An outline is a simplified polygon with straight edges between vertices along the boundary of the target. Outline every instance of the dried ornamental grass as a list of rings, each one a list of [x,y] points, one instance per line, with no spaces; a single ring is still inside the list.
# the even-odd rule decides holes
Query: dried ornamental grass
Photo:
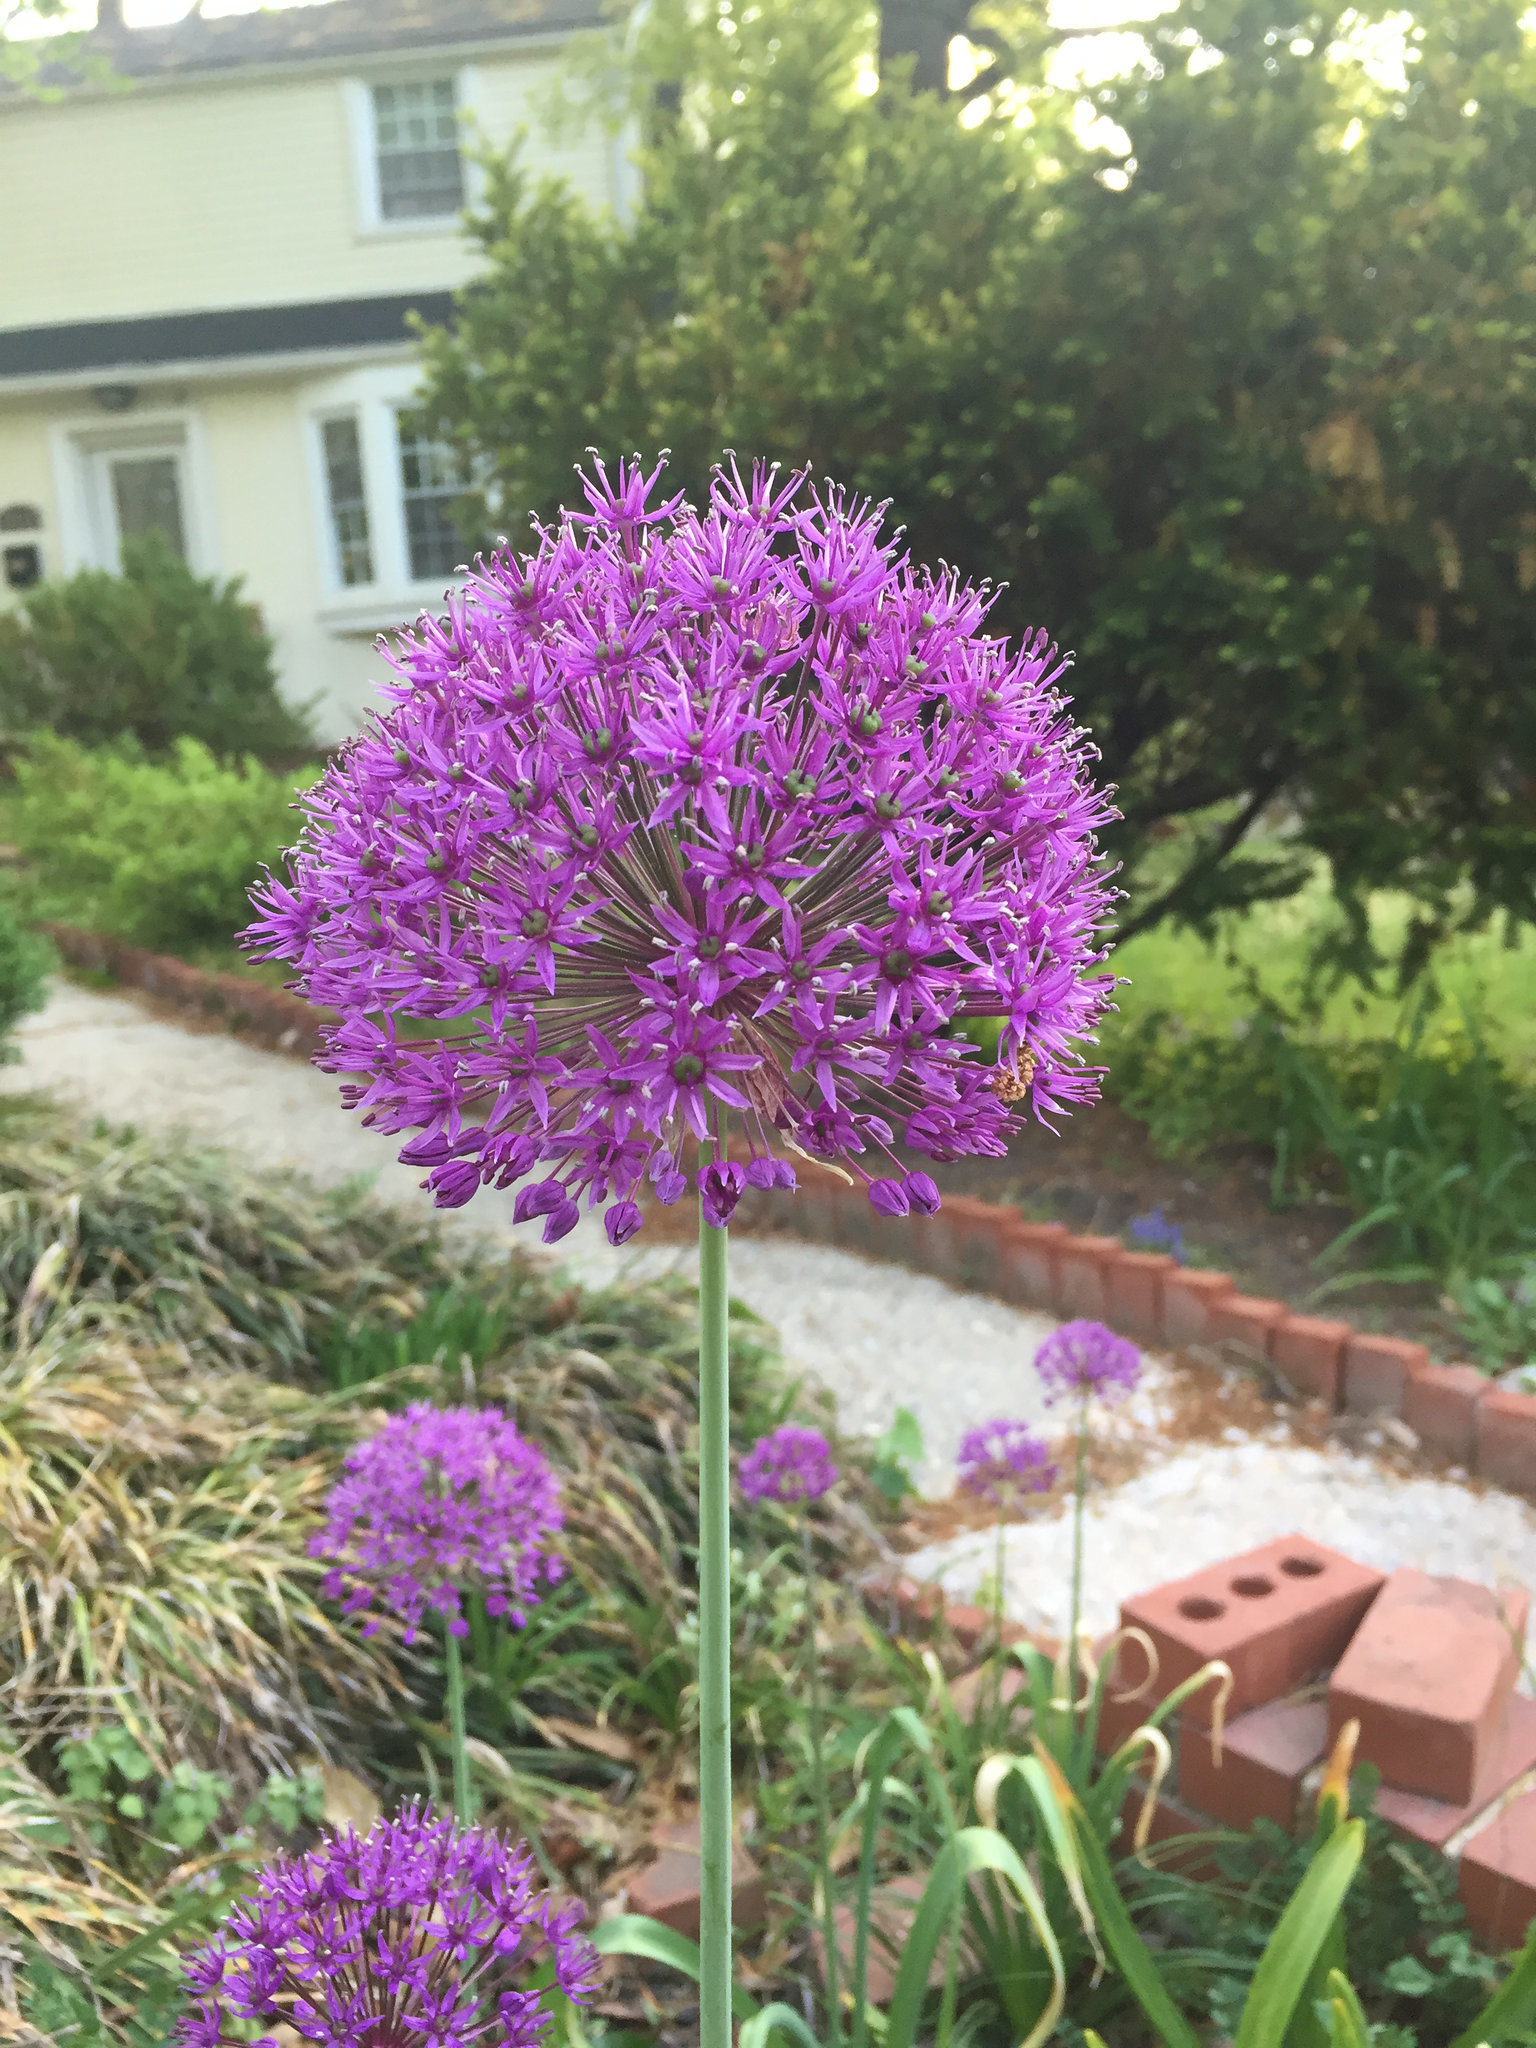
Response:
[[[154,1156],[131,1136],[76,1128],[55,1112],[8,1107],[0,1139],[0,1198],[16,1227],[0,1243],[0,1274],[9,1313],[0,1359],[0,1700],[24,1742],[79,1721],[83,1702],[124,1715],[156,1761],[193,1756],[245,1777],[325,1740],[339,1721],[399,1710],[401,1682],[393,1663],[336,1625],[317,1595],[321,1567],[304,1556],[324,1493],[352,1442],[378,1425],[378,1403],[463,1395],[458,1360],[397,1370],[345,1393],[322,1393],[324,1348],[340,1340],[364,1349],[422,1307],[426,1282],[451,1282],[482,1302],[496,1341],[468,1391],[505,1407],[563,1474],[571,1570],[598,1601],[595,1629],[627,1654],[630,1600],[675,1626],[692,1603],[696,1508],[696,1303],[680,1282],[584,1293],[518,1258],[490,1263],[446,1254],[432,1229],[354,1198],[345,1211],[297,1183],[242,1172],[207,1150]],[[741,1448],[782,1417],[787,1395],[766,1330],[739,1311],[733,1332],[738,1368],[734,1422]],[[868,1541],[858,1525],[875,1500],[855,1471],[832,1512],[844,1518],[843,1548]],[[37,1254],[23,1274],[20,1247]]]
[[[132,1314],[111,1303],[59,1304],[34,1338],[0,1358],[0,1650],[7,1721],[22,1741],[35,1741],[107,1712],[121,1718],[162,1771],[184,1756],[214,1756],[239,1777],[324,1742],[323,1726],[304,1681],[314,1679],[347,1714],[383,1710],[401,1689],[386,1660],[365,1650],[327,1614],[318,1594],[321,1568],[302,1557],[297,1532],[313,1527],[335,1460],[324,1450],[293,1456],[315,1425],[314,1404],[248,1374],[194,1372],[174,1347],[136,1344]]]
[[[37,1098],[0,1097],[0,1295],[13,1315],[33,1287],[32,1308],[51,1290],[132,1303],[150,1332],[198,1347],[200,1356],[294,1374],[311,1361],[318,1333],[339,1315],[393,1307],[408,1314],[419,1289],[444,1279],[451,1264],[431,1223],[388,1212],[354,1186],[320,1192],[296,1177],[255,1173],[212,1147],[75,1123]]]

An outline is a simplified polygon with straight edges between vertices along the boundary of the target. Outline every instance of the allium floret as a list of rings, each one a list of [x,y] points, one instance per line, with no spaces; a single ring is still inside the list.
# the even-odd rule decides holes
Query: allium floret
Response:
[[[1047,1400],[1095,1397],[1112,1403],[1135,1389],[1141,1378],[1142,1358],[1136,1346],[1097,1321],[1079,1320],[1060,1325],[1040,1346],[1035,1356],[1035,1367],[1045,1387]]]
[[[235,1906],[221,1931],[185,1964],[191,2004],[179,2023],[176,2048],[229,2048],[250,2036],[230,2021],[281,2023],[322,2048],[447,2048],[450,2043],[496,2043],[498,2048],[538,2048],[550,2023],[530,1979],[551,1964],[559,1988],[578,2005],[592,1998],[599,1978],[595,1952],[578,1931],[584,1910],[578,1901],[558,1901],[544,1889],[527,1850],[479,1827],[462,1828],[412,1805],[360,1835],[345,1828],[302,1856],[282,1856],[258,1873],[254,1894]]]
[[[956,1460],[959,1490],[988,1503],[1001,1512],[1017,1509],[1028,1496],[1050,1489],[1058,1474],[1048,1444],[1019,1419],[999,1418],[971,1428],[963,1435]]]
[[[328,1498],[326,1526],[310,1540],[310,1555],[339,1560],[321,1583],[327,1597],[343,1597],[349,1615],[377,1605],[405,1622],[404,1642],[413,1643],[427,1609],[442,1614],[454,1636],[467,1634],[460,1591],[483,1592],[487,1612],[522,1627],[528,1610],[563,1574],[563,1561],[547,1547],[563,1524],[558,1480],[543,1454],[495,1407],[441,1409],[417,1402],[347,1454],[343,1474]],[[365,1636],[377,1632],[381,1618],[371,1613],[362,1630]]]
[[[820,1499],[837,1481],[839,1475],[826,1438],[817,1430],[787,1423],[757,1441],[740,1462],[739,1481],[745,1498],[755,1501],[771,1500],[788,1505],[801,1505]]]
[[[399,1136],[439,1206],[458,1207],[484,1185],[537,1187],[547,1242],[569,1233],[584,1206],[603,1210],[614,1243],[633,1235],[643,1183],[666,1203],[700,1180],[711,1221],[726,1222],[744,1184],[711,1164],[730,1126],[748,1159],[745,1185],[793,1185],[790,1156],[839,1161],[887,1215],[937,1206],[935,1183],[898,1162],[901,1145],[933,1159],[1004,1152],[1025,1098],[1043,1119],[1097,1093],[1081,1049],[1112,995],[1100,930],[1112,898],[1093,835],[1115,815],[1059,688],[1066,664],[1041,631],[1013,649],[986,628],[990,594],[915,565],[879,532],[884,509],[754,464],[746,482],[733,462],[698,513],[631,464],[583,479],[589,509],[542,529],[532,556],[496,552],[388,652],[391,703],[300,800],[308,821],[283,875],[262,882],[246,944],[297,969],[293,987],[339,1014],[319,1057],[368,1125]],[[996,1066],[952,1027],[969,1020],[994,1027]]]

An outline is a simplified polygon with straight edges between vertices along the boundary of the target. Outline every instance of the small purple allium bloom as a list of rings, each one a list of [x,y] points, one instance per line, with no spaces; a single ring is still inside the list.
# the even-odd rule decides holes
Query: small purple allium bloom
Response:
[[[825,1437],[816,1430],[787,1423],[759,1440],[740,1462],[739,1479],[743,1496],[752,1501],[771,1500],[789,1505],[804,1504],[821,1498],[836,1482],[839,1476]]]
[[[1036,1353],[1035,1367],[1046,1387],[1047,1399],[1096,1396],[1109,1403],[1136,1389],[1141,1376],[1142,1360],[1137,1347],[1102,1324],[1084,1319],[1063,1324],[1044,1341]]]
[[[413,1642],[427,1608],[443,1613],[454,1636],[467,1634],[459,1590],[467,1584],[485,1592],[487,1611],[522,1627],[540,1592],[563,1576],[563,1561],[547,1549],[548,1539],[563,1526],[558,1481],[543,1454],[496,1408],[440,1408],[417,1402],[348,1454],[343,1475],[329,1496],[327,1525],[310,1541],[310,1555],[341,1559],[321,1583],[328,1598],[343,1594],[349,1615],[378,1602],[406,1622],[404,1642]],[[380,1620],[370,1617],[363,1635],[375,1634]]]
[[[262,880],[246,945],[295,968],[294,988],[340,1013],[319,1058],[368,1125],[399,1138],[440,1206],[460,1206],[482,1185],[524,1185],[516,1210],[558,1241],[586,1208],[621,1209],[614,1241],[634,1233],[634,1195],[647,1178],[665,1205],[699,1178],[688,1157],[730,1125],[773,1185],[787,1185],[788,1153],[841,1162],[889,1213],[938,1207],[935,1183],[899,1165],[900,1144],[932,1159],[1004,1154],[1025,1097],[1042,1120],[1098,1093],[1079,1048],[1112,998],[1101,927],[1113,898],[1094,835],[1118,814],[1091,777],[1095,754],[1059,688],[1066,664],[1041,630],[1013,649],[987,628],[990,594],[913,564],[880,534],[884,509],[757,464],[745,482],[733,461],[697,512],[630,463],[583,479],[589,511],[564,513],[528,557],[498,551],[390,650],[389,704],[299,801],[307,822],[283,874]],[[723,1222],[739,1191],[723,1166],[704,1173],[705,1212]],[[999,1024],[997,1067],[950,1027],[966,1018]]]
[[[224,1926],[184,1967],[193,2005],[178,2023],[177,2048],[223,2048],[246,2036],[225,2029],[234,2019],[285,2023],[322,2048],[451,2048],[451,2044],[494,2041],[498,2048],[537,2048],[549,2028],[539,1991],[527,1988],[531,1974],[552,1961],[559,1987],[578,2005],[591,1999],[599,1981],[596,1954],[577,1930],[584,1910],[578,1901],[558,1902],[540,1886],[529,1852],[485,1830],[429,1818],[414,1804],[360,1836],[347,1827],[301,1857],[282,1856],[259,1872],[254,1894],[235,1905]]]
[[[1048,1490],[1058,1475],[1047,1444],[1020,1420],[1000,1418],[969,1429],[962,1438],[957,1459],[959,1490],[1003,1510],[1017,1508],[1028,1495]]]
[[[1167,1218],[1160,1203],[1144,1214],[1131,1219],[1128,1228],[1130,1237],[1156,1251],[1167,1252],[1179,1266],[1188,1262],[1181,1225]]]

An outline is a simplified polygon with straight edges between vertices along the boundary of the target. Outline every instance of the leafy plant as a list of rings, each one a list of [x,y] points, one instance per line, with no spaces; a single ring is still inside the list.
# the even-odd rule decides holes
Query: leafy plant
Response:
[[[46,999],[46,978],[56,962],[53,948],[40,936],[27,929],[10,904],[0,899],[0,1063],[13,1062],[18,1056],[14,1047],[6,1041],[22,1018],[42,1008]]]
[[[227,943],[248,917],[247,891],[263,865],[275,860],[292,832],[291,811],[296,789],[310,778],[270,773],[248,756],[237,766],[223,766],[202,740],[177,738],[161,762],[124,747],[86,748],[48,733],[39,733],[16,764],[15,839],[29,866],[25,890],[29,910],[171,952]]]
[[[409,1365],[440,1367],[446,1386],[457,1376],[466,1395],[473,1392],[474,1373],[501,1349],[507,1330],[507,1317],[480,1294],[455,1283],[431,1289],[417,1312],[394,1326],[362,1317],[336,1323],[325,1331],[318,1347],[320,1368],[328,1383],[339,1392],[362,1386]]]
[[[1439,1006],[1431,989],[1410,1001],[1392,1035],[1330,1040],[1310,1034],[1302,1018],[1263,1001],[1240,1033],[1190,1032],[1166,1012],[1150,1012],[1109,1038],[1112,1086],[1123,1107],[1146,1122],[1156,1149],[1175,1159],[1236,1138],[1263,1145],[1272,1158],[1271,1195],[1276,1204],[1322,1191],[1347,1204],[1354,1217],[1316,1261],[1325,1275],[1313,1299],[1344,1292],[1363,1279],[1432,1280],[1461,1286],[1504,1270],[1536,1241],[1536,1097],[1518,1086],[1489,1050],[1475,1017]]]
[[[242,597],[240,582],[199,578],[159,534],[128,540],[121,575],[87,567],[68,579],[45,581],[23,596],[16,611],[0,619],[0,729],[9,740],[40,729],[90,748],[130,739],[154,753],[167,752],[179,738],[193,738],[225,758],[293,756],[314,745],[308,717],[285,704],[278,694],[272,644],[255,607]]]
[[[924,1457],[924,1442],[921,1427],[914,1413],[906,1406],[899,1406],[886,1430],[877,1438],[871,1448],[871,1481],[892,1506],[899,1505],[908,1495],[917,1491],[915,1471]]]
[[[1464,1345],[1469,1354],[1494,1373],[1515,1366],[1536,1366],[1536,1260],[1526,1260],[1508,1277],[1452,1275],[1448,1285],[1448,1304],[1455,1312]]]

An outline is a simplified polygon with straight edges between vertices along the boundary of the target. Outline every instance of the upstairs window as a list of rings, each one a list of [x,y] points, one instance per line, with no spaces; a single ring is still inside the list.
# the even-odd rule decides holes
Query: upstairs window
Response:
[[[451,576],[466,556],[466,548],[453,517],[454,504],[465,494],[465,475],[457,453],[451,445],[433,438],[423,415],[412,409],[400,409],[396,415],[402,494],[410,577],[414,580]]]
[[[373,582],[374,571],[358,423],[355,413],[324,420],[320,428],[337,574],[342,585],[350,587]]]
[[[373,86],[372,99],[379,218],[387,222],[455,216],[464,206],[464,187],[455,81],[450,77]]]

